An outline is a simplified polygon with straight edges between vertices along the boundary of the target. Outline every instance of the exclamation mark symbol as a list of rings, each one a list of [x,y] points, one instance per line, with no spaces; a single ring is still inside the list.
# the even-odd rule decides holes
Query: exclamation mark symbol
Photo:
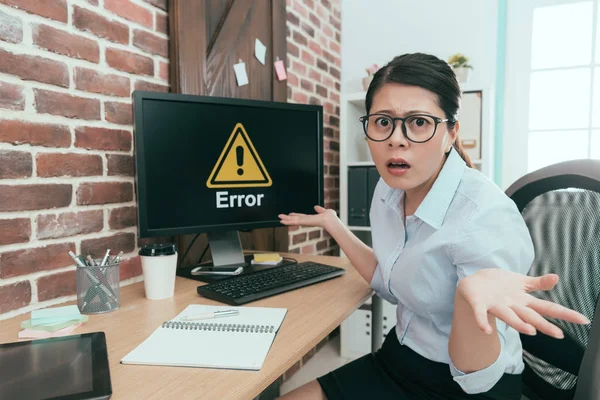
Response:
[[[242,146],[237,146],[236,149],[236,155],[238,168],[237,173],[240,176],[244,174],[244,171],[242,167],[244,162],[244,150]]]

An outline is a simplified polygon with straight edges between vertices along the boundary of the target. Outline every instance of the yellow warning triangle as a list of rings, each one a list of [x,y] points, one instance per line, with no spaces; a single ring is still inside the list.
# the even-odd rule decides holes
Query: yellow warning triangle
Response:
[[[207,187],[212,188],[229,188],[252,187],[268,187],[272,185],[272,181],[249,137],[242,124],[237,122],[232,132],[209,177],[206,183]]]

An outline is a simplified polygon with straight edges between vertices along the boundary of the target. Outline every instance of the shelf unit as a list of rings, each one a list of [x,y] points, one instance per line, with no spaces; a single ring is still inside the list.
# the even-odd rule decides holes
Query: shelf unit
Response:
[[[366,92],[356,92],[352,93],[342,93],[340,112],[340,217],[343,223],[348,225],[348,168],[359,166],[374,166],[362,128],[359,118],[366,114],[365,105]],[[493,112],[494,108],[493,101],[494,95],[491,87],[481,88],[463,85],[463,103],[471,107],[469,115],[459,116],[459,121],[463,118],[474,118],[463,125],[471,128],[470,135],[463,136],[463,129],[459,130],[459,137],[473,140],[473,126],[480,125],[480,131],[476,133],[480,150],[477,155],[471,157],[472,165],[489,178],[493,180]],[[340,345],[340,353],[343,358],[354,359],[375,350],[372,346],[371,330],[372,316],[370,308],[371,299],[342,323],[340,331],[341,338]],[[395,306],[383,300],[382,321],[384,335],[396,324]],[[370,226],[349,226],[350,230],[370,246]],[[475,99],[467,96],[477,96],[478,92],[481,96]],[[476,109],[481,112],[478,116],[473,113]],[[474,109],[474,103],[478,108]]]

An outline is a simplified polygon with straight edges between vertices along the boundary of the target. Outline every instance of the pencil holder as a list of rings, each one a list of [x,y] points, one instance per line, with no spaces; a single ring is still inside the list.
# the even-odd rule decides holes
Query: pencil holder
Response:
[[[120,307],[120,262],[104,266],[77,266],[76,272],[77,286],[77,302],[79,310],[83,314],[97,314],[104,313],[116,310]]]

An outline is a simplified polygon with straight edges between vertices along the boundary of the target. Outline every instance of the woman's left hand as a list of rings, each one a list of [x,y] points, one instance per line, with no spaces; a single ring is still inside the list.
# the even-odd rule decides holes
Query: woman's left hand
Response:
[[[537,330],[555,338],[563,338],[564,334],[560,328],[546,320],[543,316],[581,324],[591,323],[584,315],[555,303],[537,298],[528,293],[543,290],[551,290],[558,283],[558,274],[548,274],[538,277],[532,277],[496,268],[480,270],[474,274],[461,280],[457,288],[457,295],[461,296],[471,307],[478,325],[486,333],[492,333],[492,328],[488,321],[488,313],[503,321],[521,333],[535,335]]]

